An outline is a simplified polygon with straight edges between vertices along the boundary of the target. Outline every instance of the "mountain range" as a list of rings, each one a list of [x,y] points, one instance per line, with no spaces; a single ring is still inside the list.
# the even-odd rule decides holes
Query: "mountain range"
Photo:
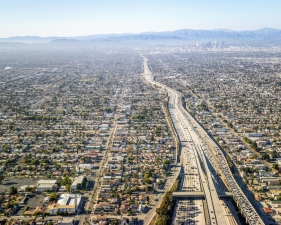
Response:
[[[238,31],[234,31],[226,29],[206,30],[198,30],[184,29],[172,31],[162,32],[147,32],[135,34],[136,33],[112,34],[103,34],[83,36],[71,37],[57,37],[53,36],[51,37],[29,36],[17,36],[6,38],[0,38],[0,42],[10,42],[33,43],[63,42],[92,41],[113,41],[122,42],[122,41],[129,42],[140,42],[163,41],[175,41],[179,42],[198,41],[209,40],[240,41],[264,41],[268,42],[281,43],[281,30],[277,29],[269,28],[265,28],[258,30]]]

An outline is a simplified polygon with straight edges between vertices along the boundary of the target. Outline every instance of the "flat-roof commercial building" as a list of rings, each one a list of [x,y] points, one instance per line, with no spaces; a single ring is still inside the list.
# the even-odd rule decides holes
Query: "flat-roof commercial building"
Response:
[[[51,191],[56,191],[58,187],[57,183],[56,185],[56,180],[39,180],[37,184],[37,187],[36,191],[38,192]]]
[[[85,176],[81,175],[83,176],[81,176],[74,178],[74,180],[72,184],[71,185],[71,190],[76,190],[81,188],[83,184],[83,182],[85,178]]]
[[[75,214],[78,209],[80,206],[82,197],[81,195],[71,194],[62,194],[59,199],[57,203],[49,205],[47,208],[48,213],[51,215],[55,215],[58,213],[64,213],[66,212],[70,214]]]

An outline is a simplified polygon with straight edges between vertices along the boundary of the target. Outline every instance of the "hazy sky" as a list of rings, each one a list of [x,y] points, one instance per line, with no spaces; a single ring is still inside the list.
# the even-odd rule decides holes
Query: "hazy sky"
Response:
[[[136,33],[148,31],[167,31],[179,29],[209,29],[226,28],[236,30],[250,30],[268,27],[281,29],[281,0],[168,0],[170,1],[162,0],[0,0],[0,37],[21,36],[74,36],[107,33]]]

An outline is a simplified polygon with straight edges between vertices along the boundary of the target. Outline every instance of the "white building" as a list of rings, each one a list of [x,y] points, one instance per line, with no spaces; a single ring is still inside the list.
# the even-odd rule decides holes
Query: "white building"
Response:
[[[56,183],[56,180],[39,180],[37,184],[37,192],[50,191],[56,191],[58,187]]]
[[[94,168],[93,164],[78,164],[76,167],[76,171],[83,172],[85,171],[83,170],[89,170],[90,171]]]
[[[51,215],[55,215],[58,213],[66,212],[70,214],[75,214],[79,207],[80,207],[82,195],[66,194],[62,194],[56,204],[49,205],[47,208],[48,213]]]
[[[85,176],[81,175],[83,176],[75,177],[74,180],[71,185],[71,190],[75,190],[79,189],[79,185],[81,189],[82,185],[82,184],[85,178]]]

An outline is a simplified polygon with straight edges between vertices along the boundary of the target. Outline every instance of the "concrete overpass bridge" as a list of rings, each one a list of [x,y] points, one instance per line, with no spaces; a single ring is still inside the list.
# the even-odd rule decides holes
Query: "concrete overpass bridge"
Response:
[[[181,191],[177,192],[173,192],[172,196],[174,197],[172,198],[180,198],[197,197],[204,197],[205,199],[205,195],[204,192],[188,191]],[[231,198],[233,197],[233,193],[231,192],[226,192],[222,194],[218,194],[219,197],[222,198]]]

